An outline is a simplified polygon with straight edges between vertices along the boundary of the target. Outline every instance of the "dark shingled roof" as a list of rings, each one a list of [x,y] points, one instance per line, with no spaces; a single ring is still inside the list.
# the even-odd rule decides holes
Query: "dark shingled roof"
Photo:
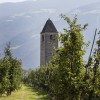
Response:
[[[41,33],[50,32],[58,33],[58,32],[53,23],[50,19],[48,19]]]

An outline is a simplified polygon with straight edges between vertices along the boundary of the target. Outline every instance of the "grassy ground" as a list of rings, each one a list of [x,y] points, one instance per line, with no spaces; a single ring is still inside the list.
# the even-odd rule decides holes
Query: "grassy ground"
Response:
[[[7,97],[8,96],[4,95],[1,97],[0,96],[0,100],[51,100],[43,93],[39,92],[34,89],[31,88],[31,87],[24,85],[22,85],[21,89],[12,93],[12,95]]]

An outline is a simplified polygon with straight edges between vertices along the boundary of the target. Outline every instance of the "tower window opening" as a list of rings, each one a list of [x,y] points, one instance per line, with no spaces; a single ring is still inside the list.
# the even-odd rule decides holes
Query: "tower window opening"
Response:
[[[44,41],[44,35],[42,35],[42,41]]]
[[[51,41],[53,38],[53,36],[51,34],[50,37]]]
[[[55,40],[55,35],[50,35],[50,40]]]

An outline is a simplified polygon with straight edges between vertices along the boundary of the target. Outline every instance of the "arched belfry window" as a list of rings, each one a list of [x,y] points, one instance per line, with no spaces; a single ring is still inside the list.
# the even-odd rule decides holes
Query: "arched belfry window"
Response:
[[[54,39],[53,38],[52,34],[51,36],[50,34],[50,40]]]
[[[44,35],[42,35],[42,41],[44,41]]]
[[[56,36],[54,35],[50,35],[50,40],[55,40]]]

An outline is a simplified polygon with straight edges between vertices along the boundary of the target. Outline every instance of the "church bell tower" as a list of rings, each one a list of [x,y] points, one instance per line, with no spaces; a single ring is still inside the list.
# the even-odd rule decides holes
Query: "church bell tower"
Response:
[[[45,25],[44,26],[44,27],[41,33],[40,34],[40,66],[41,66],[45,65],[49,63],[51,59],[51,54],[56,54],[56,50],[55,52],[54,48],[58,47],[58,39],[56,37],[58,34],[58,32],[53,23],[50,19],[48,19]]]

